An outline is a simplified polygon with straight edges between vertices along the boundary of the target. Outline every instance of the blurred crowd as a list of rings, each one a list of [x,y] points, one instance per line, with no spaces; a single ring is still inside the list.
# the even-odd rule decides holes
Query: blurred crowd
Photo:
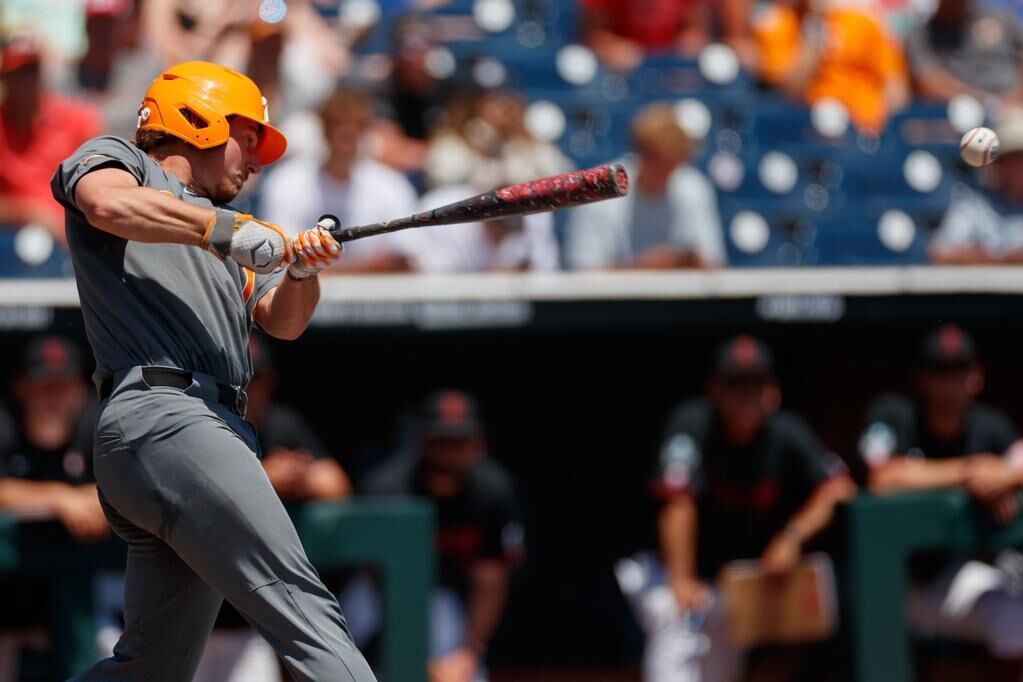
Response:
[[[45,258],[64,238],[61,214],[48,189],[51,173],[81,142],[101,132],[132,138],[141,94],[163,67],[190,58],[216,61],[248,73],[267,95],[269,112],[291,141],[284,162],[251,180],[238,206],[291,231],[304,230],[329,211],[349,226],[399,217],[503,186],[569,170],[580,164],[555,113],[533,114],[528,93],[529,74],[510,79],[499,61],[478,60],[468,73],[444,45],[474,39],[484,55],[507,13],[540,11],[508,0],[412,0],[378,3],[373,0],[292,0],[277,23],[263,21],[258,1],[122,0],[66,0],[46,3],[5,3],[0,12],[0,223],[14,230],[31,226],[17,253],[32,263]],[[648,64],[697,64],[708,83],[729,66],[749,76],[748,88],[772,93],[796,107],[822,105],[868,139],[883,134],[891,118],[914,103],[955,103],[1000,124],[1001,156],[991,169],[962,177],[928,246],[931,259],[943,263],[1017,262],[1022,245],[1017,223],[1023,212],[1023,195],[1013,170],[1023,152],[1022,24],[1015,4],[996,0],[670,0],[645,4],[620,0],[551,1],[547,12],[571,17],[563,43],[576,49],[565,73],[593,68],[627,80]],[[339,272],[415,272],[438,273],[617,268],[716,268],[729,264],[728,234],[719,209],[719,185],[703,171],[701,124],[666,95],[663,102],[651,97],[622,113],[625,156],[609,151],[604,161],[621,161],[631,173],[634,189],[628,197],[555,216],[549,214],[396,234],[351,244]],[[529,49],[520,30],[518,50]]]
[[[780,588],[785,578],[810,569],[817,608],[835,577],[821,572],[822,552],[843,551],[829,530],[837,508],[864,490],[882,497],[927,490],[963,490],[994,526],[1018,522],[1023,481],[1023,437],[1004,411],[981,401],[986,371],[976,341],[960,326],[943,323],[922,337],[914,368],[914,393],[893,395],[883,387],[863,415],[857,452],[837,455],[824,445],[807,419],[782,406],[783,391],[771,349],[761,340],[745,334],[725,339],[709,360],[704,394],[684,398],[668,418],[652,465],[648,493],[656,505],[658,552],[625,559],[613,570],[646,638],[642,678],[648,682],[728,682],[741,679],[748,651],[755,643],[737,638],[734,619],[767,620],[765,601],[728,602],[735,576],[761,575],[762,588],[799,600]],[[267,342],[256,336],[251,345],[255,376],[249,388],[249,418],[257,428],[267,476],[282,499],[292,504],[367,496],[428,499],[435,505],[438,580],[428,603],[430,682],[479,682],[487,679],[487,651],[509,601],[512,573],[527,559],[523,510],[511,476],[489,453],[486,408],[462,390],[443,389],[424,397],[392,456],[384,456],[357,478],[350,477],[339,453],[329,451],[302,412],[276,398],[281,379]],[[75,543],[90,544],[110,537],[92,478],[91,444],[96,405],[84,377],[82,353],[72,340],[53,335],[30,338],[9,388],[10,401],[0,411],[0,511],[25,524],[59,522]],[[1018,681],[1023,673],[1023,559],[1017,552],[979,555],[930,550],[912,557],[905,612],[909,629],[920,638],[968,642],[990,655],[992,680]],[[50,592],[46,577],[18,574],[0,577],[0,677],[1,681],[51,679]],[[274,650],[225,603],[195,679],[210,682],[276,682],[282,679]],[[358,570],[335,585],[355,641],[370,652],[384,622],[375,572]],[[109,652],[121,629],[120,575],[105,575],[97,599],[98,649]],[[842,669],[831,660],[822,668],[813,668],[797,647],[786,654],[774,679],[825,679]],[[822,617],[800,601],[798,620],[804,624]],[[817,641],[835,635],[822,619]],[[586,570],[611,572],[612,566],[588,566]]]

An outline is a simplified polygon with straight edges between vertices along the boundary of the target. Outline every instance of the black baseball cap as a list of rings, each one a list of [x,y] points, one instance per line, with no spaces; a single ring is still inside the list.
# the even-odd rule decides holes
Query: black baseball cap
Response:
[[[49,335],[32,338],[23,349],[22,370],[25,375],[33,379],[45,379],[79,377],[82,373],[81,354],[76,345],[63,337]]]
[[[439,438],[460,439],[476,437],[484,430],[476,401],[466,393],[458,390],[443,390],[429,396],[425,402],[422,414],[422,434],[424,438]]]
[[[971,336],[957,325],[949,323],[937,327],[929,331],[924,338],[922,348],[922,361],[925,367],[944,367],[969,365],[977,360],[976,346]]]
[[[714,374],[722,378],[743,377],[770,377],[773,373],[774,362],[770,349],[761,340],[749,335],[739,335],[728,339],[719,346],[715,356],[714,369]]]

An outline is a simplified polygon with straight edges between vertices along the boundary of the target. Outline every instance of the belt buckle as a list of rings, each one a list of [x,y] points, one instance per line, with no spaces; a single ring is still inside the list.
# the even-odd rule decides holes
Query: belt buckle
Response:
[[[234,407],[236,412],[243,418],[246,416],[248,400],[247,394],[245,390],[238,388],[235,395],[235,403]]]

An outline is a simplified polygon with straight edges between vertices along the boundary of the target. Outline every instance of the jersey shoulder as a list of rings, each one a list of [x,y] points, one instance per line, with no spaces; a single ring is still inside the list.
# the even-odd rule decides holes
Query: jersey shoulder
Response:
[[[364,494],[377,495],[409,495],[413,493],[415,485],[415,473],[418,460],[413,453],[404,452],[396,455],[373,469],[363,477],[361,488]]]
[[[890,424],[901,425],[914,423],[918,415],[917,406],[914,400],[907,396],[893,393],[879,395],[869,406],[866,413],[866,421],[871,422],[883,421]]]
[[[994,406],[982,403],[978,403],[973,405],[970,411],[969,417],[976,425],[987,428],[1007,429],[1015,433],[1016,430],[1011,419],[1007,413],[1001,409]]]
[[[471,471],[470,478],[470,483],[475,493],[484,499],[489,499],[499,501],[515,500],[515,487],[511,476],[503,466],[489,456],[485,456],[478,461]]]
[[[683,432],[701,440],[707,438],[714,422],[713,409],[708,399],[703,398],[685,400],[674,408],[667,421],[666,436]]]

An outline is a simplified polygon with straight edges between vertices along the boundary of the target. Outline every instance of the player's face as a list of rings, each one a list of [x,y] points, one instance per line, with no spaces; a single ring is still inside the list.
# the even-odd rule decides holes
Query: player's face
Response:
[[[741,375],[732,377],[719,377],[711,383],[711,397],[726,433],[731,434],[735,440],[746,440],[754,436],[762,427],[767,417],[776,407],[776,398],[777,386],[767,377],[750,375],[746,376]]]
[[[426,438],[422,444],[422,452],[424,463],[424,481],[429,492],[437,497],[445,497],[455,494],[461,487],[462,480],[479,455],[481,444],[479,438]]]
[[[208,196],[216,202],[224,203],[232,201],[241,191],[249,176],[260,172],[261,166],[256,150],[261,134],[259,125],[249,120],[240,118],[231,118],[230,123],[230,136],[226,144],[213,149],[193,171],[197,183],[206,190]]]
[[[69,420],[77,419],[87,398],[87,392],[84,382],[78,377],[53,377],[51,378],[23,378],[17,381],[14,388],[15,395],[21,405],[23,413],[28,419],[44,418]]]
[[[983,375],[979,366],[963,363],[932,367],[922,372],[920,376],[920,386],[925,402],[932,407],[946,411],[966,411],[983,385]]]

